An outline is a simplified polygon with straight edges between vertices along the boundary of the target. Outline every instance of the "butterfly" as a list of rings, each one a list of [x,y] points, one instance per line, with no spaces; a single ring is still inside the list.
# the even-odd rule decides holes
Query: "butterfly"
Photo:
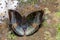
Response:
[[[10,26],[13,32],[14,32],[18,35],[23,35],[21,36],[26,35],[27,36],[32,34],[36,32],[40,26],[38,26],[42,24],[42,23],[44,11],[40,10],[42,11],[36,11],[32,12],[26,16],[20,16],[22,15],[18,12],[14,10],[9,10],[9,14],[10,24],[12,26]]]

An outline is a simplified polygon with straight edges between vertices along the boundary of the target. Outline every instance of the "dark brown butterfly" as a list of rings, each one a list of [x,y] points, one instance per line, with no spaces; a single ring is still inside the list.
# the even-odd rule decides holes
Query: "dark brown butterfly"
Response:
[[[45,13],[41,10],[42,11],[35,11],[26,16],[21,16],[17,11],[13,10],[9,10],[10,23],[12,26],[10,26],[15,33],[19,35],[30,35],[37,31],[40,26],[38,25],[42,24],[43,17],[43,13]]]

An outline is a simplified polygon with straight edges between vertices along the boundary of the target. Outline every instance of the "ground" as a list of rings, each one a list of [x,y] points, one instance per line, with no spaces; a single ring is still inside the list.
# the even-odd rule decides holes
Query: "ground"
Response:
[[[48,1],[44,0],[40,0],[36,1],[37,0],[33,1],[30,3],[30,1],[26,2],[21,1],[21,4],[17,7],[17,11],[20,12],[20,13],[22,16],[30,13],[37,10],[43,10],[44,11],[44,15],[43,18],[45,19],[40,29],[34,34],[30,36],[26,36],[20,37],[17,36],[13,33],[11,32],[13,31],[9,30],[9,28],[7,24],[8,23],[0,24],[0,40],[60,40],[60,0],[51,0],[53,1],[47,0]]]

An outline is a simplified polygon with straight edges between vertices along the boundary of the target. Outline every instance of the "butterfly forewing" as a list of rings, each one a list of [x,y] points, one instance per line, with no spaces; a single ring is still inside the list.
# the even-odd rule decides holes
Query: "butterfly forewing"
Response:
[[[26,17],[28,23],[34,27],[35,27],[40,23],[40,19],[39,18],[41,13],[38,11],[37,12],[33,12]]]
[[[21,15],[17,12],[13,10],[9,10],[10,12],[9,11],[10,17],[10,23],[14,26],[12,27],[17,27],[17,25],[21,23],[22,19],[21,21],[22,18]]]

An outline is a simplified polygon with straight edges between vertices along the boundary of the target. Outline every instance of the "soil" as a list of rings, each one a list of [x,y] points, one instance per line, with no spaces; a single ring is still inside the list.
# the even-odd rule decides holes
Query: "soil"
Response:
[[[9,30],[10,28],[8,27],[8,25],[5,23],[4,24],[0,24],[0,40],[56,40],[56,27],[55,26],[53,26],[57,21],[54,19],[56,17],[54,16],[55,12],[59,9],[57,9],[57,5],[55,5],[56,4],[56,1],[53,1],[53,2],[47,1],[48,4],[45,4],[42,1],[40,2],[40,0],[39,1],[36,5],[29,5],[29,4],[26,4],[26,5],[20,5],[17,7],[17,10],[23,16],[23,15],[28,15],[30,13],[34,11],[41,10],[45,11],[45,8],[48,8],[49,11],[51,12],[49,12],[47,11],[48,12],[48,15],[45,15],[45,13],[44,14],[45,16],[44,16],[44,18],[47,17],[47,19],[43,22],[43,24],[41,27],[37,32],[30,36],[23,36],[23,37],[20,37],[20,36],[15,35],[11,38],[8,36],[12,33],[10,33],[11,32],[11,30]],[[44,22],[46,22],[45,24]],[[52,3],[54,3],[52,4]],[[37,7],[36,6],[37,5]],[[59,1],[58,1],[59,2]],[[46,24],[47,23],[47,24]]]

